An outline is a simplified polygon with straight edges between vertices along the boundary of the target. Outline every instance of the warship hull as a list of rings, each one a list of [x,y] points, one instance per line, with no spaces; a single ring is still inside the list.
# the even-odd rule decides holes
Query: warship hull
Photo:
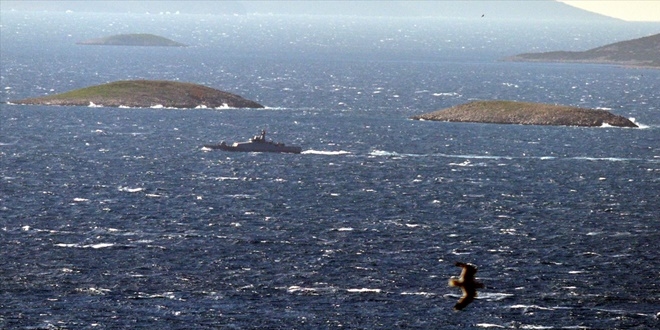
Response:
[[[262,131],[261,135],[253,137],[250,141],[244,142],[235,142],[230,145],[225,143],[204,145],[204,147],[215,150],[219,150],[237,152],[263,152],[286,153],[291,153],[298,154],[302,152],[302,148],[298,146],[288,146],[283,143],[278,143],[266,140],[265,135],[265,131]]]
[[[302,148],[297,146],[288,146],[273,144],[258,144],[246,142],[247,143],[240,143],[232,145],[223,144],[209,145],[204,145],[204,147],[210,149],[227,151],[238,152],[264,152],[287,153],[293,153],[298,154],[302,152]]]

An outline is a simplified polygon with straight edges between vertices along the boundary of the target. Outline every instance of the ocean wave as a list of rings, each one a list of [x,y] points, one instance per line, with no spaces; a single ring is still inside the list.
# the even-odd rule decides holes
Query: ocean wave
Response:
[[[121,191],[125,192],[134,193],[139,192],[144,190],[144,188],[135,188],[123,187],[119,187],[118,190]]]
[[[515,305],[509,306],[509,308],[514,309],[522,309],[525,313],[531,310],[537,310],[552,311],[562,309],[571,309],[571,307],[561,307],[557,306],[553,307],[548,307],[537,305],[529,305],[517,304],[519,305]]]
[[[312,150],[306,150],[301,152],[301,154],[307,154],[326,155],[347,155],[352,153],[348,151],[339,150],[341,151],[330,151],[316,150],[310,149]]]
[[[485,323],[479,323],[475,325],[476,327],[485,328],[507,328],[504,326],[495,324]]]
[[[405,153],[400,153],[393,151],[376,150],[372,150],[369,154],[370,156],[374,156],[383,157],[381,156],[390,157],[423,157],[430,156],[432,155]]]
[[[470,159],[495,160],[508,160],[527,159],[550,160],[564,160],[597,161],[622,162],[636,161],[649,162],[658,162],[658,159],[629,158],[617,157],[597,157],[583,156],[569,157],[547,156],[523,156],[489,155],[463,154],[446,154],[442,153],[420,154],[415,154],[399,153],[394,151],[374,150],[369,153],[369,156],[384,157],[433,157],[452,158],[467,159],[463,162],[454,162],[447,164],[451,166],[459,166],[463,167],[470,166],[485,166],[488,164],[482,163],[472,163]]]
[[[429,297],[437,295],[435,293],[425,292],[409,292],[405,291],[407,292],[402,292],[401,295],[405,295],[420,296]]]
[[[99,249],[115,247],[122,248],[129,248],[134,246],[124,245],[118,245],[114,243],[108,243],[86,244],[73,244],[61,243],[58,243],[53,245],[57,247],[72,248],[78,248],[89,249],[87,248],[95,249]]]
[[[361,288],[353,288],[349,289],[346,289],[347,292],[352,293],[381,293],[382,291],[383,290],[379,289]]]
[[[479,299],[481,299],[491,301],[501,301],[510,298],[514,296],[514,294],[506,293],[496,293],[480,292],[479,295]]]

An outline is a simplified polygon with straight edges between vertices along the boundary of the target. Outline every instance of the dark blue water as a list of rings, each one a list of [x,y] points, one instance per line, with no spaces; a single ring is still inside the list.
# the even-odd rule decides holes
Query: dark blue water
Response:
[[[446,36],[431,36],[407,21],[389,30],[375,29],[376,23],[300,17],[284,26],[278,17],[234,17],[216,21],[210,16],[176,17],[174,26],[161,17],[2,13],[2,100],[11,100],[122,79],[179,79],[234,92],[267,105],[267,110],[133,109],[0,105],[0,329],[26,329],[351,328],[508,328],[551,329],[654,328],[660,311],[660,220],[660,162],[659,71],[592,65],[529,64],[497,62],[500,53],[546,39],[528,39],[509,45],[517,29],[504,29],[504,36],[485,28],[447,32],[467,45],[433,52],[426,46],[446,40]],[[468,124],[410,121],[407,117],[476,99],[522,100],[605,108],[639,122],[641,129],[556,127]],[[128,30],[136,24],[195,46],[184,49],[82,47],[63,42]],[[303,154],[222,153],[201,148],[206,142],[244,140],[265,128],[274,140],[303,146]],[[461,292],[447,286],[447,279],[460,273],[454,261],[474,262],[486,287],[475,302],[462,312],[451,311]],[[374,54],[384,35],[394,36],[388,47]],[[508,48],[479,46],[484,37]],[[311,26],[302,34],[292,33],[290,27]],[[613,30],[623,36],[629,29]]]

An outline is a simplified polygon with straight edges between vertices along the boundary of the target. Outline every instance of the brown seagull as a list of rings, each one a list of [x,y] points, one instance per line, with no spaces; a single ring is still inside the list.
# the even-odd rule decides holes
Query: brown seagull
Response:
[[[456,262],[455,265],[462,268],[460,278],[452,277],[449,280],[449,286],[456,286],[461,288],[463,294],[454,307],[454,310],[462,310],[474,300],[477,295],[477,288],[482,288],[484,287],[483,283],[477,282],[474,277],[477,271],[477,266],[473,264],[469,263]]]

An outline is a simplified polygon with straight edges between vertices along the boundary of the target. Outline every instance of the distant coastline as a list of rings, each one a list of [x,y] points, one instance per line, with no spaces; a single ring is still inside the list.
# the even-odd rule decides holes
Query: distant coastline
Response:
[[[113,46],[140,46],[163,47],[186,47],[187,45],[177,42],[167,38],[151,34],[122,34],[118,35],[114,35],[106,37],[86,40],[75,43],[81,45],[90,45]]]
[[[628,67],[660,69],[660,34],[656,34],[650,36],[614,43],[584,51],[557,51],[537,53],[525,53],[505,58],[506,61],[548,62],[607,64],[618,65]]]
[[[538,125],[599,127],[605,125],[620,127],[639,127],[628,119],[603,110],[588,109],[576,107],[547,104],[525,102],[492,100],[490,101],[476,101],[425,114],[414,116],[410,119],[419,120],[424,120],[458,122],[467,122],[505,124]]]

